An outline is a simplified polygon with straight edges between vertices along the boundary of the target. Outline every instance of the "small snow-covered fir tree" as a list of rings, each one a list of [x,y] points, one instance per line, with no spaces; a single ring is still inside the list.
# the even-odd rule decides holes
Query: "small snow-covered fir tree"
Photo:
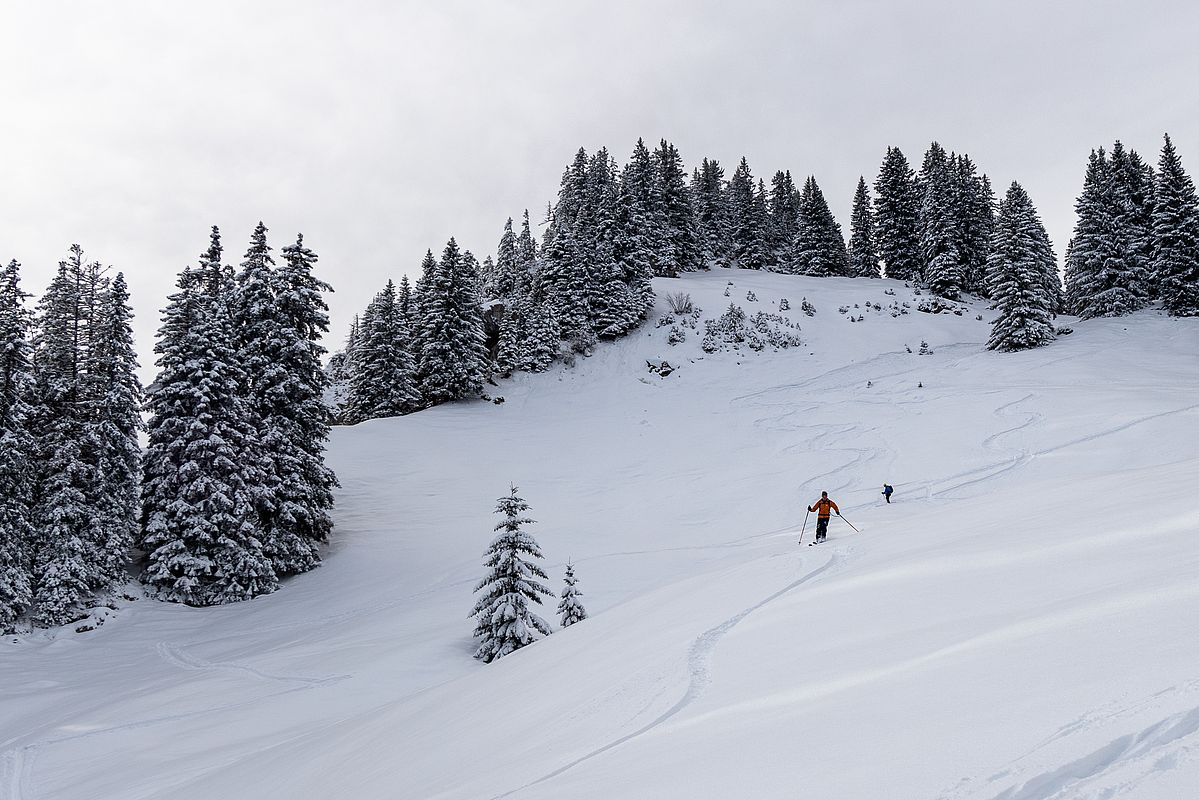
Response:
[[[563,589],[558,607],[561,628],[566,628],[587,618],[587,612],[580,599],[583,593],[578,589],[573,564],[567,563]]]
[[[1007,351],[1038,347],[1053,341],[1052,310],[1055,300],[1048,295],[1046,274],[1051,270],[1056,276],[1056,268],[1047,233],[1028,195],[1018,183],[1013,182],[1000,206],[988,267],[991,278],[992,299],[999,312],[987,344],[988,349]]]
[[[530,609],[532,604],[542,605],[542,596],[553,597],[553,592],[535,579],[547,579],[546,573],[534,559],[542,559],[543,555],[535,539],[521,528],[534,522],[523,515],[530,507],[517,493],[513,485],[509,495],[498,500],[496,512],[505,518],[493,528],[497,533],[483,558],[489,572],[476,587],[476,593],[482,592],[470,614],[476,619],[475,636],[481,640],[474,657],[487,662],[503,657],[551,632],[549,624]]]

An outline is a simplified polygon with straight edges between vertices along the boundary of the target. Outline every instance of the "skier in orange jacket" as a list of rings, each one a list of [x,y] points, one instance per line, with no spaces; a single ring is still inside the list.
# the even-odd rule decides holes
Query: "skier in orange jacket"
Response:
[[[819,543],[825,540],[830,517],[830,510],[840,516],[839,508],[833,500],[828,497],[827,491],[822,491],[821,498],[812,505],[808,507],[808,512],[818,512],[815,543]]]

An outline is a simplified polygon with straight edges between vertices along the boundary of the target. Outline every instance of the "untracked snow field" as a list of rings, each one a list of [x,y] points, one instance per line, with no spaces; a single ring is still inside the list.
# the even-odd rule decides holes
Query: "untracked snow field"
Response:
[[[322,568],[291,580],[276,594],[233,606],[196,610],[143,599],[126,603],[94,632],[46,631],[0,643],[0,797],[10,800],[281,798],[419,799],[818,798],[841,800],[1017,800],[1199,797],[1199,322],[1154,313],[1070,324],[1075,332],[1038,351],[1002,355],[983,351],[992,312],[972,301],[964,315],[919,313],[913,291],[897,281],[808,278],[718,270],[657,283],[660,309],[642,330],[576,364],[487,387],[505,403],[462,403],[334,431],[329,460],[341,478],[334,537]],[[488,666],[473,660],[471,608],[499,498],[514,483],[529,503],[553,590],[571,560],[591,618]],[[673,347],[656,321],[670,292],[687,291],[709,319],[732,303],[772,314],[785,296],[805,344],[786,350],[702,352],[703,323]],[[827,543],[809,548],[814,524],[804,509],[826,489],[860,533],[834,517]],[[663,358],[678,369],[664,378],[646,368]],[[897,488],[890,506],[879,494],[884,480]]]

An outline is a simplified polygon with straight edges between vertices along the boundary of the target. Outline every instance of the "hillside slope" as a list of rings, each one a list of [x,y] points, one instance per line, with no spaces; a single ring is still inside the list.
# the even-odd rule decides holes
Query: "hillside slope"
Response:
[[[980,303],[962,315],[917,313],[911,290],[896,282],[806,278],[721,270],[657,284],[659,292],[688,290],[709,319],[732,303],[773,313],[784,296],[805,344],[788,350],[702,352],[702,327],[673,347],[653,324],[570,368],[501,382],[502,405],[467,403],[336,431],[329,456],[341,479],[336,536],[321,570],[293,579],[277,595],[205,611],[137,601],[93,633],[16,639],[0,648],[1,798],[533,798],[797,797],[950,799],[1178,798],[1199,786],[1198,512],[1189,496],[1199,476],[1199,322],[1156,315],[1084,322],[1049,348],[1014,355],[983,352],[990,314]],[[496,501],[512,482],[529,502],[555,591],[567,560],[574,562],[592,619],[489,666],[474,662],[469,612]],[[860,534],[836,519],[821,548],[797,545],[805,507],[827,488]],[[678,368],[665,378],[646,369],[663,358]],[[898,490],[889,507],[878,493],[885,480]]]

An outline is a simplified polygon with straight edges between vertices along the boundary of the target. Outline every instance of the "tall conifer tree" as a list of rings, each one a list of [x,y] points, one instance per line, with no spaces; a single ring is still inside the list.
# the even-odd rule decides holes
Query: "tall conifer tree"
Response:
[[[920,204],[914,174],[906,158],[898,148],[889,147],[874,187],[875,194],[876,247],[885,266],[885,277],[908,281],[918,280],[922,277],[919,247],[918,220]]]
[[[1169,136],[1166,135],[1159,162],[1153,219],[1153,228],[1156,245],[1153,262],[1156,283],[1164,306],[1172,316],[1199,316],[1199,203],[1192,180],[1185,171]]]

